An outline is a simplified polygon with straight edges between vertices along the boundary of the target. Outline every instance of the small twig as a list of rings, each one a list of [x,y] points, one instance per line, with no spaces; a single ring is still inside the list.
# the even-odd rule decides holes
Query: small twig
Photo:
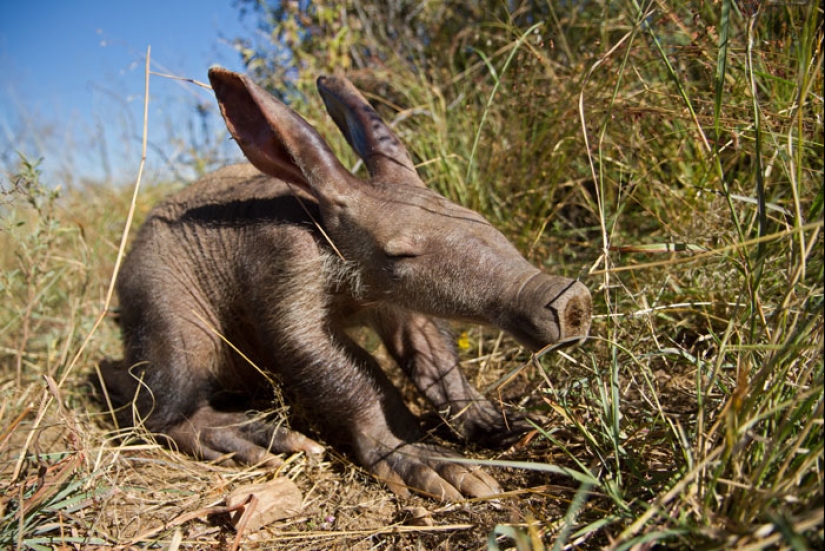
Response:
[[[136,536],[128,542],[119,545],[114,549],[128,549],[153,536],[159,533],[198,518],[202,518],[214,515],[228,514],[243,509],[247,503],[242,503],[232,507],[226,506],[218,506],[208,507],[187,513],[181,515],[169,522],[148,530]],[[238,549],[234,545],[233,550]]]
[[[301,533],[278,534],[278,541],[282,542],[309,539],[320,539],[337,538],[358,536],[369,537],[384,534],[411,533],[430,533],[465,530],[469,530],[479,527],[475,524],[458,524],[427,526],[416,526],[394,524],[379,528],[364,530],[320,531]]]
[[[5,434],[0,437],[0,451],[2,451],[21,422],[32,412],[32,406],[27,406],[11,423],[7,428]]]
[[[247,498],[246,501],[239,505],[243,510],[243,511],[236,527],[237,532],[235,540],[231,549],[231,551],[237,551],[239,548],[242,536],[247,524],[257,507],[259,500],[254,494],[250,494]]]
[[[212,90],[210,85],[191,78],[184,77],[180,77],[172,74],[166,73],[162,73],[153,71],[149,71],[148,74],[165,78],[172,80],[176,80],[190,83],[201,87],[207,89]],[[147,56],[148,59],[148,53]]]
[[[125,255],[126,246],[136,207],[137,199],[146,162],[147,154],[148,130],[148,119],[150,68],[151,46],[148,46],[146,55],[145,76],[144,107],[141,158],[136,179],[132,198],[120,242],[113,272],[105,298],[103,307],[87,336],[60,379],[57,387],[62,387],[68,376],[71,372],[107,314],[111,303],[121,264]]]

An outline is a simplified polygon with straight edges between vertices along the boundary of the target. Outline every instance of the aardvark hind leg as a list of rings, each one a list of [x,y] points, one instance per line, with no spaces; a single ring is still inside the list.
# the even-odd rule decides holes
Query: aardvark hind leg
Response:
[[[277,426],[273,423],[258,419],[254,419],[241,412],[220,412],[207,405],[199,408],[185,420],[165,431],[165,435],[179,450],[210,461],[224,458],[240,464],[263,464],[275,467],[283,462],[273,454],[303,451],[309,454],[322,454],[325,447],[298,432]]]

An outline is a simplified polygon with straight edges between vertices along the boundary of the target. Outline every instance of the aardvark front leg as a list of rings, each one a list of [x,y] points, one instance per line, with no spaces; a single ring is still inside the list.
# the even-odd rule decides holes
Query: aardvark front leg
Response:
[[[418,388],[440,412],[448,411],[450,426],[465,438],[481,442],[488,445],[501,446],[510,444],[532,426],[517,414],[504,412],[487,399],[468,381],[460,368],[459,361],[449,333],[435,321],[424,315],[407,311],[385,309],[375,315],[374,326],[394,359],[410,377]]]
[[[297,353],[288,364],[294,366],[284,373],[285,383],[295,390],[303,403],[312,405],[331,440],[351,446],[359,462],[402,497],[411,489],[439,499],[458,500],[463,496],[482,497],[501,492],[496,481],[479,468],[456,463],[449,460],[460,456],[442,447],[421,443],[422,434],[417,420],[407,408],[398,392],[372,357],[340,331],[332,331],[325,336],[312,334],[303,344],[295,343],[290,348]]]

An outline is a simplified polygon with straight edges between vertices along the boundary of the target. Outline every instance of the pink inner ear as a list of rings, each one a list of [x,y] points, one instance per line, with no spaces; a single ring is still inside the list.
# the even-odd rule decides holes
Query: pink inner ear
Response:
[[[266,172],[270,174],[276,173],[278,178],[300,186],[304,189],[308,189],[309,185],[303,173],[292,159],[291,155],[280,141],[271,134],[268,137],[271,146],[262,148],[263,152],[272,151],[276,151],[275,155],[267,156],[267,162],[272,172]]]
[[[296,162],[279,132],[306,131],[300,125],[290,128],[289,115],[293,115],[290,109],[283,105],[242,75],[219,69],[210,71],[210,79],[228,129],[250,162],[263,173],[286,181],[308,191],[312,190],[303,172]],[[279,122],[285,125],[285,130],[277,126]],[[284,112],[287,114],[286,120],[282,121]]]
[[[293,162],[290,154],[278,138],[269,129],[261,130],[256,133],[249,133],[241,131],[231,123],[231,119],[227,117],[227,126],[249,161],[264,174],[276,177],[305,189],[309,188],[307,181],[299,167]]]

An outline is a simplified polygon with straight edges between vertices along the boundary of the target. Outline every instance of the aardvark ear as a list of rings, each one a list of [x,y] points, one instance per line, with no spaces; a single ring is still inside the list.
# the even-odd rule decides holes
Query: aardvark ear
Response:
[[[408,151],[390,128],[354,86],[347,79],[331,77],[320,77],[317,82],[318,89],[329,113],[353,149],[364,161],[373,179],[389,182],[421,184]]]
[[[246,76],[218,67],[209,69],[209,78],[228,129],[250,162],[264,173],[296,185],[318,198],[332,200],[346,194],[347,188],[354,177],[338,160],[322,137],[306,120],[253,82]]]

